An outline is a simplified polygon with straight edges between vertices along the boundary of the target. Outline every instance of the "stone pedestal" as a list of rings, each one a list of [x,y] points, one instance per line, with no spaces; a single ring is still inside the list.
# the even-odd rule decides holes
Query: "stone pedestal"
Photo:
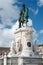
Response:
[[[32,44],[32,33],[34,32],[32,28],[33,27],[28,27],[26,28],[21,28],[15,31],[16,41],[16,45],[17,53],[21,52],[21,53],[20,57],[21,56],[29,57],[33,55]],[[21,49],[20,51],[18,50]],[[21,46],[20,47],[20,45],[21,45]]]
[[[26,27],[24,28],[20,28],[16,30],[14,34],[15,34],[16,47],[18,58],[18,65],[37,65],[42,61],[38,58],[40,57],[36,55],[35,57],[33,50],[32,35],[34,31],[32,27]]]
[[[32,27],[30,26],[31,27],[26,27],[17,29],[14,33],[15,35],[15,46],[14,43],[11,47],[11,53],[10,54],[12,58],[13,56],[15,61],[16,59],[15,60],[16,56],[18,58],[17,61],[18,61],[17,65],[37,65],[41,63],[41,60],[38,55],[35,55],[33,51],[33,44],[32,39],[32,35],[34,31]],[[16,50],[16,54],[14,53]],[[14,47],[15,47],[15,48],[14,49]],[[13,61],[12,62],[13,64]]]

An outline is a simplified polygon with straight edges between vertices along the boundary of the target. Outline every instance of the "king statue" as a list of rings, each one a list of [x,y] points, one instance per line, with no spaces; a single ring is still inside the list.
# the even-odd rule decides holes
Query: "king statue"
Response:
[[[26,23],[26,26],[27,26],[27,22],[28,22],[28,8],[25,6],[25,4],[22,5],[22,8],[20,12],[20,17],[19,17],[19,28],[21,28],[21,26],[23,26],[24,23]],[[22,25],[21,24],[22,24]]]

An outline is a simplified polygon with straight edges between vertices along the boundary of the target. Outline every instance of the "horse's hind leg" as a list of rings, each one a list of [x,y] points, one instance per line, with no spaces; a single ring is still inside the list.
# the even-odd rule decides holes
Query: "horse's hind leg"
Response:
[[[22,20],[22,25],[23,27],[23,23],[24,23]]]

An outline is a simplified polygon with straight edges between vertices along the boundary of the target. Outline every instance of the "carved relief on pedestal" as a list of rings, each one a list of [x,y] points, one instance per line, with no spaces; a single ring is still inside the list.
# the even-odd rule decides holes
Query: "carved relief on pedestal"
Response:
[[[10,49],[12,53],[16,53],[14,54],[18,53],[16,51],[16,42],[14,41],[12,41],[11,45],[11,49]]]
[[[19,38],[16,42],[16,49],[17,53],[21,52],[22,50],[21,38],[20,40]]]

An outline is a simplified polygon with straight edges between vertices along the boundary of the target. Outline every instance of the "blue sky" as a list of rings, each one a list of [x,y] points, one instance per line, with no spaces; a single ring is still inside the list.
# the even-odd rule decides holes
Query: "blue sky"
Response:
[[[33,24],[34,30],[35,28],[35,32],[34,35],[35,33],[35,38],[38,42],[39,45],[40,43],[43,44],[43,0],[0,0],[0,46],[10,46],[10,42],[14,39],[14,34],[13,36],[12,30],[15,24],[19,17],[20,10],[23,3],[27,6],[25,7],[28,7],[29,11],[28,16],[29,14],[29,18],[31,18]],[[14,27],[14,29],[15,29],[15,28]],[[6,40],[6,41],[5,42],[5,40]],[[3,44],[3,42],[4,42],[4,43]]]

